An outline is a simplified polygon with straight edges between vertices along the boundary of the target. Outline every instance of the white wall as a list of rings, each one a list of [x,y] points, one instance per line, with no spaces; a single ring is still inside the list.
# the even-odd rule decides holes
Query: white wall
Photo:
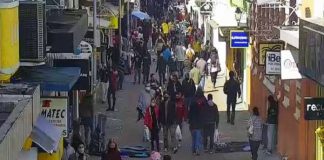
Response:
[[[317,17],[324,18],[324,0],[314,0],[314,17]]]

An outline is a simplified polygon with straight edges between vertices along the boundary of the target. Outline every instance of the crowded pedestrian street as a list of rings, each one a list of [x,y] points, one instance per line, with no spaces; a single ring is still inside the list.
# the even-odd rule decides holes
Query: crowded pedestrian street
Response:
[[[59,0],[0,0],[0,160],[324,160],[324,52],[324,0]]]

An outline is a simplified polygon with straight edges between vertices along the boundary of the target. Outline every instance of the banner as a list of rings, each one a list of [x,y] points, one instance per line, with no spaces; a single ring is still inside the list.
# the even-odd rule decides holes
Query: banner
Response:
[[[66,97],[41,97],[41,107],[42,105],[41,115],[44,117],[51,123],[63,131],[62,132],[63,137],[67,137],[68,136],[67,125],[67,114],[68,98]]]

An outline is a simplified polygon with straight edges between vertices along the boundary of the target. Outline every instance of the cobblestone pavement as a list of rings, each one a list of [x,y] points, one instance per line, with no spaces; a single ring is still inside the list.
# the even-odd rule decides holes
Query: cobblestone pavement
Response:
[[[140,91],[145,87],[142,85],[133,85],[133,76],[126,76],[123,89],[117,92],[116,112],[106,112],[107,104],[102,104],[99,100],[96,104],[94,109],[96,113],[104,113],[108,118],[106,130],[107,138],[113,138],[117,140],[119,147],[126,146],[131,146],[142,145],[149,148],[149,143],[145,143],[142,141],[143,133],[143,121],[136,122],[137,115],[136,108],[137,101]],[[214,96],[215,102],[218,106],[220,111],[220,119],[219,130],[221,134],[221,141],[226,142],[248,142],[246,128],[249,114],[246,107],[242,103],[237,106],[238,110],[236,116],[236,122],[234,126],[226,123],[226,110],[225,101],[226,97],[223,93],[223,89],[222,87],[225,81],[224,76],[220,76],[218,80],[216,90],[211,88],[210,77],[206,81],[206,85],[205,90],[206,94],[211,92]],[[183,139],[182,146],[176,154],[169,153],[174,160],[216,160],[250,160],[250,152],[239,152],[210,154],[204,153],[199,156],[193,156],[190,149],[191,143],[191,138],[188,126],[186,123],[183,132]],[[266,156],[261,149],[259,159],[260,160],[279,160],[279,157],[275,156]],[[101,159],[98,157],[90,157],[94,160]]]

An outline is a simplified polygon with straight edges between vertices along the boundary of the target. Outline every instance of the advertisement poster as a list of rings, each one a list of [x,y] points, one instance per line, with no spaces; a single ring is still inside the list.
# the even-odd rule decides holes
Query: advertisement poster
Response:
[[[277,52],[269,51],[266,54],[267,58],[266,59],[266,74],[271,75],[280,75],[281,73],[281,52]]]
[[[67,137],[67,132],[68,134],[67,127],[67,114],[68,98],[66,97],[42,97],[41,100],[41,107],[42,105],[41,114],[44,117],[51,123],[63,131],[62,132],[63,137]]]
[[[258,59],[259,65],[265,65],[266,57],[266,53],[269,51],[275,51],[280,52],[284,47],[284,43],[279,42],[275,43],[270,42],[266,42],[262,43],[262,41],[259,45],[259,61]]]
[[[311,97],[305,97],[304,102],[305,115],[304,116],[305,120],[324,120],[324,98],[322,97],[315,97],[317,98]]]

